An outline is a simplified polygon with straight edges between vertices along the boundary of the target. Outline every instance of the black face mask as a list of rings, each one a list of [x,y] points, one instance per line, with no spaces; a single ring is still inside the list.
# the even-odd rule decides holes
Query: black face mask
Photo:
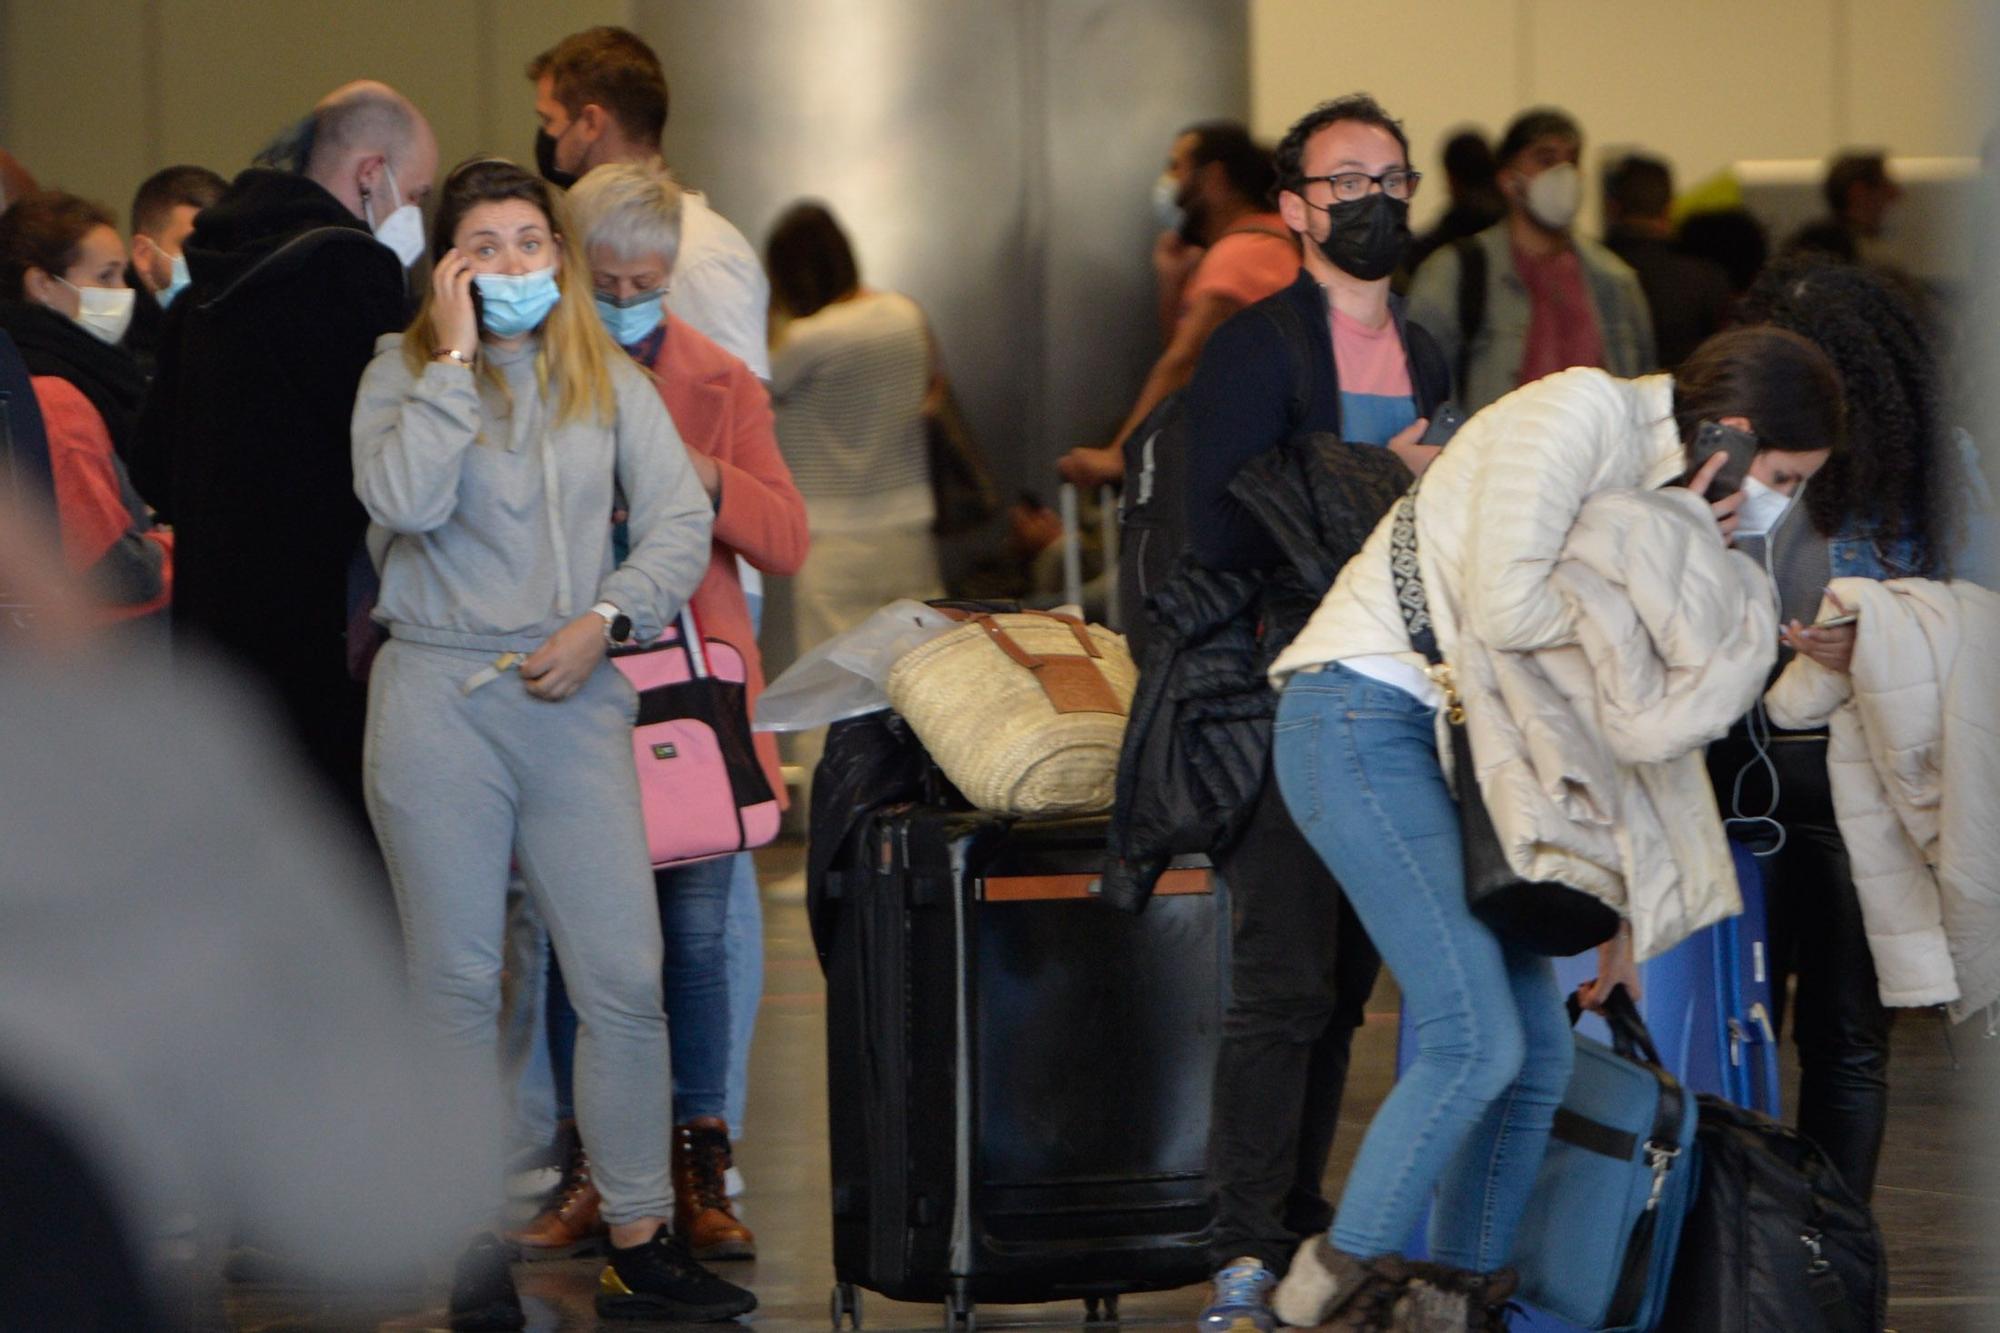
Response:
[[[538,172],[545,180],[561,189],[567,189],[573,186],[579,178],[577,174],[564,171],[556,166],[555,158],[556,138],[548,133],[546,129],[538,129],[535,142],[535,160]]]
[[[1408,202],[1377,192],[1356,200],[1341,202],[1323,210],[1330,221],[1326,240],[1314,239],[1314,243],[1328,263],[1361,281],[1373,281],[1390,275],[1402,261],[1411,237],[1408,222]]]

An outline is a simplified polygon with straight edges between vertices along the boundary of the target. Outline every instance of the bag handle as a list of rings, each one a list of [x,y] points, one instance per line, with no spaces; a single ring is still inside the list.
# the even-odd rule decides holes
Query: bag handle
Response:
[[[1629,993],[1621,984],[1614,988],[1606,1000],[1600,1015],[1610,1029],[1614,1049],[1621,1057],[1664,1069],[1664,1063],[1646,1025]],[[1566,1004],[1572,1027],[1578,1022],[1583,1012],[1580,989],[1568,997]]]
[[[665,633],[648,644],[613,647],[609,655],[615,657],[639,655],[663,651],[678,651],[687,659],[691,677],[695,679],[709,679],[713,674],[708,662],[706,646],[696,614],[691,602],[685,604],[671,624],[677,632],[677,641],[667,643]]]
[[[1003,627],[994,620],[993,613],[957,607],[937,606],[933,609],[951,619],[980,625],[994,642],[1018,664],[1029,670],[1035,670],[1044,664],[1042,659],[1029,654],[1016,643]],[[1069,628],[1085,655],[1095,659],[1101,658],[1101,652],[1088,633],[1086,624],[1076,617],[1038,610],[1023,609],[1004,614],[1032,616],[1055,621]]]

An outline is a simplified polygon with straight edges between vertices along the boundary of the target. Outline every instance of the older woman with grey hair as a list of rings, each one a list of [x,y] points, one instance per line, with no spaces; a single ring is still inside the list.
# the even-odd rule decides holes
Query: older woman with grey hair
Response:
[[[572,189],[568,202],[592,272],[597,311],[614,339],[651,373],[715,511],[709,566],[690,603],[705,639],[734,648],[746,664],[748,704],[753,707],[765,681],[739,572],[739,557],[760,572],[791,575],[803,564],[807,543],[806,506],[777,447],[768,395],[748,365],[666,311],[665,301],[680,243],[682,192],[664,170],[619,164],[595,168]],[[723,1181],[731,1161],[730,1124],[725,1117],[732,1027],[725,962],[725,920],[736,857],[723,857],[660,869],[655,881],[665,940],[664,988],[673,1069],[675,1228],[697,1259],[754,1258],[754,1236],[734,1215]],[[528,1254],[562,1255],[589,1241],[597,1225],[597,1198],[580,1148],[553,1203],[513,1237]],[[548,1012],[559,1117],[570,1118],[571,1057],[576,1026],[559,969],[552,965]],[[768,782],[782,803],[785,790],[772,737],[760,734],[755,741]]]

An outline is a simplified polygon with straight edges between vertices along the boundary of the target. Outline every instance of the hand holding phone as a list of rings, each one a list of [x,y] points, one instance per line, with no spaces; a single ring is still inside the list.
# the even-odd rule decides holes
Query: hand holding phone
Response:
[[[1759,446],[1756,437],[1748,432],[1718,422],[1702,421],[1690,451],[1690,465],[1683,482],[1692,485],[1716,455],[1721,454],[1725,460],[1711,476],[1702,496],[1712,503],[1738,492],[1742,487]]]
[[[1442,446],[1448,443],[1465,421],[1464,414],[1455,403],[1447,401],[1436,408],[1425,431],[1417,442],[1427,446]]]

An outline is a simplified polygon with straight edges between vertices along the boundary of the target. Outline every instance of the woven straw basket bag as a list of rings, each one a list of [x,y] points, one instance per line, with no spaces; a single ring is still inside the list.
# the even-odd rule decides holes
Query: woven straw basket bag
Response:
[[[1017,815],[1093,814],[1111,808],[1118,758],[1138,673],[1122,636],[1103,627],[1044,612],[964,613],[967,623],[905,654],[890,671],[885,692],[946,775],[974,805],[984,810]]]

